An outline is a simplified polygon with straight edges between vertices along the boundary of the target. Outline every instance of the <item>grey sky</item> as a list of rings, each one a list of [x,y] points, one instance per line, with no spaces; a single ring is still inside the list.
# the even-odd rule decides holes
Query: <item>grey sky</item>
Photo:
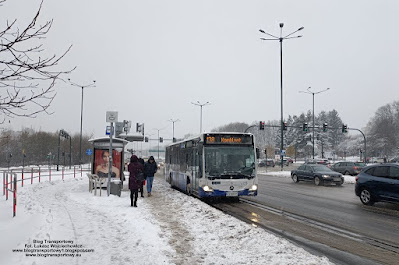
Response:
[[[172,124],[168,119],[181,119],[175,126],[175,137],[181,137],[188,133],[199,133],[200,108],[189,102],[212,102],[203,109],[203,129],[208,130],[232,122],[252,122],[256,120],[280,120],[280,53],[278,41],[266,42],[259,39],[264,36],[257,30],[261,29],[279,36],[279,23],[284,22],[283,34],[287,34],[303,26],[302,38],[285,41],[283,45],[284,116],[297,115],[312,108],[312,96],[298,92],[311,86],[315,92],[330,87],[329,91],[315,95],[315,112],[337,110],[343,121],[353,128],[361,128],[365,126],[378,107],[399,99],[397,89],[398,82],[399,42],[398,26],[399,1],[295,1],[194,1],[60,0],[54,1],[44,0],[41,21],[53,18],[54,24],[45,42],[48,54],[61,54],[71,43],[74,47],[60,65],[64,68],[78,66],[69,77],[73,82],[86,84],[96,79],[97,87],[84,89],[83,133],[105,136],[105,115],[108,110],[119,111],[119,120],[145,123],[146,133],[157,135],[155,128],[166,128],[160,133],[165,139],[172,136]],[[58,93],[51,108],[55,113],[49,116],[43,114],[35,119],[14,118],[8,126],[18,131],[22,126],[49,131],[64,129],[71,133],[79,133],[80,126],[81,89],[59,81],[56,88]],[[18,18],[21,23],[29,21],[41,2],[37,0],[9,0],[0,8],[1,26],[5,23],[4,19]]]

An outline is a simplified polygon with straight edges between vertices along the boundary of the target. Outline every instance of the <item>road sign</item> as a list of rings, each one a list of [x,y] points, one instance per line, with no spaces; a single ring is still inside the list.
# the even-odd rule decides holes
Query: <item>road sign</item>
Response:
[[[110,135],[111,131],[111,126],[106,126],[106,135]],[[113,134],[114,136],[114,131],[116,130],[113,130]]]
[[[286,154],[286,150],[281,150],[280,154],[281,156],[285,156]]]
[[[90,156],[90,154],[91,156],[93,152],[92,149],[87,149],[86,152],[86,154]]]
[[[106,114],[106,122],[117,122],[118,120],[118,112],[116,111],[107,111]]]

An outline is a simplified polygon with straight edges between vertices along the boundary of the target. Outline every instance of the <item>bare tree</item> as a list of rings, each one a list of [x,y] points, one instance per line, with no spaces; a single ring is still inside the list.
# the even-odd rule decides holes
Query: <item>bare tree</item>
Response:
[[[21,29],[18,28],[17,19],[7,23],[4,29],[0,31],[0,123],[3,123],[7,117],[11,118],[19,116],[35,118],[38,113],[44,112],[51,115],[48,109],[53,100],[56,95],[54,88],[56,82],[62,74],[67,74],[74,70],[60,71],[54,70],[60,61],[68,52],[71,48],[71,46],[60,56],[43,56],[44,49],[40,42],[47,34],[52,26],[53,20],[47,21],[42,25],[37,25],[43,2],[41,2],[37,12],[29,24]],[[2,7],[5,0],[0,0],[0,7]]]

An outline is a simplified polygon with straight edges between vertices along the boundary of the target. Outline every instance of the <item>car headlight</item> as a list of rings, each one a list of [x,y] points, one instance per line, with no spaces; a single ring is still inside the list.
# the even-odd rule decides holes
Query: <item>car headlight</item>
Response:
[[[256,191],[258,187],[256,186],[258,185],[252,185],[250,189],[248,190],[252,191]]]
[[[206,185],[206,186],[203,187],[203,190],[206,192],[211,192],[214,190],[212,188]]]
[[[327,175],[322,175],[322,178],[328,179],[326,178],[331,178],[331,176]]]

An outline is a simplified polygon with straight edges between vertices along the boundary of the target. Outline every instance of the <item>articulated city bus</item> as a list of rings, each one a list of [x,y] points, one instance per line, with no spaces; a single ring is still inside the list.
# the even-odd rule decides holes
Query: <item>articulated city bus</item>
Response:
[[[256,196],[258,187],[255,143],[253,134],[248,133],[203,133],[200,135],[190,139],[174,143],[166,147],[165,162],[165,179],[171,186],[190,194],[201,198],[212,197],[234,197],[238,199],[239,196]]]

